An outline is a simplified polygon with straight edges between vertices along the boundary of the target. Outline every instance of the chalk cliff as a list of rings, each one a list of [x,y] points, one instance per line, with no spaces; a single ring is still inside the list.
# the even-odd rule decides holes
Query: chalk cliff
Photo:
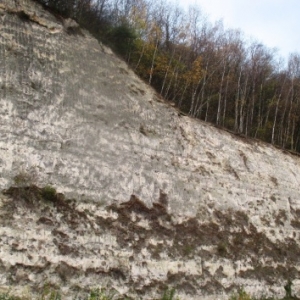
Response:
[[[255,295],[265,294],[283,296],[285,283],[289,279],[293,280],[293,291],[300,296],[300,219],[300,160],[298,156],[286,153],[262,142],[240,138],[203,122],[181,115],[135,75],[112,51],[100,43],[70,20],[59,20],[30,0],[0,0],[0,190],[0,290],[12,288],[21,295],[29,286],[35,293],[46,282],[53,287],[60,288],[64,299],[70,299],[75,295],[95,286],[108,286],[125,295],[154,299],[167,287],[174,287],[180,299],[226,299],[238,286]],[[59,193],[53,201],[42,201],[44,185],[53,186]]]

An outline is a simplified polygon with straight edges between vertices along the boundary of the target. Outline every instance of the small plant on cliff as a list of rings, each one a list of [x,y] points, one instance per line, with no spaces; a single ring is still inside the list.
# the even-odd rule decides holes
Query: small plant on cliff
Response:
[[[9,293],[3,293],[5,294],[0,294],[0,300],[21,300],[21,298],[13,296],[10,296]]]
[[[251,296],[248,294],[242,289],[239,290],[239,291],[231,296],[229,300],[252,300]]]
[[[284,287],[286,294],[285,298],[287,299],[292,298],[292,281],[290,280],[289,279],[287,283]]]
[[[55,202],[56,196],[56,189],[50,186],[45,186],[42,190],[42,196],[45,200],[53,202],[54,200]]]
[[[226,243],[220,242],[217,247],[218,254],[222,255],[220,256],[225,256],[227,253],[227,247]]]
[[[49,283],[45,283],[44,288],[42,294],[40,298],[37,299],[42,300],[62,300],[61,293],[52,288],[50,284]]]
[[[179,300],[179,298],[176,299],[174,298],[175,294],[175,289],[171,288],[173,289],[167,289],[164,293],[161,299],[159,300]]]
[[[29,186],[35,183],[37,174],[36,176],[35,170],[31,169],[33,170],[27,171],[22,170],[16,175],[15,175],[13,179],[14,183],[15,186],[20,187]]]
[[[106,289],[102,288],[98,288],[91,291],[90,294],[86,300],[110,300],[117,299],[116,296],[116,292],[112,291],[107,291]]]
[[[295,296],[292,296],[292,284],[293,284],[291,280],[289,279],[287,282],[287,283],[284,287],[286,295],[285,296],[283,299],[284,300],[298,300],[300,299]]]

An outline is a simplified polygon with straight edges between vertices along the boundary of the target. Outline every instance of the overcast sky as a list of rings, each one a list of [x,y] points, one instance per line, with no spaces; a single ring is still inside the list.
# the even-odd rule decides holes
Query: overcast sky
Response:
[[[222,19],[226,28],[239,28],[244,32],[247,37],[252,37],[261,42],[268,47],[278,49],[278,54],[286,59],[289,53],[294,52],[300,53],[300,0],[176,0],[180,5],[186,7],[190,4],[196,4],[202,8],[202,12],[208,15],[208,19],[212,22]]]

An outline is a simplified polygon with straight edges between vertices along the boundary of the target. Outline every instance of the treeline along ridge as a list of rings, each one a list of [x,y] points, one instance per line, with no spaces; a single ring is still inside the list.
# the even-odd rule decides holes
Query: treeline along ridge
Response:
[[[300,54],[291,53],[285,65],[275,51],[256,41],[249,40],[240,30],[224,29],[222,22],[212,23],[208,22],[199,7],[193,6],[186,11],[174,4],[159,0],[36,0],[58,15],[75,19],[81,26],[87,29],[99,39],[108,44],[123,57],[137,74],[154,87],[161,96],[174,103],[182,111],[193,117],[210,122],[246,136],[260,139],[285,149],[300,152]]]

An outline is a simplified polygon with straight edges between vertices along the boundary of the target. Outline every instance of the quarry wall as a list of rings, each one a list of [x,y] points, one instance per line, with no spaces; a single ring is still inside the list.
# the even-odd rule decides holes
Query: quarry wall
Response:
[[[2,192],[0,198],[0,291],[12,287],[21,295],[28,286],[35,292],[46,282],[61,289],[64,299],[69,299],[91,287],[104,286],[114,288],[121,294],[153,299],[167,287],[174,287],[180,299],[227,299],[232,292],[241,287],[253,295],[284,295],[284,285],[289,278],[293,281],[293,291],[300,297],[299,263],[300,207],[300,160],[298,156],[287,153],[259,141],[242,138],[197,120],[181,115],[135,75],[120,58],[72,21],[58,19],[30,0],[0,0],[0,188]],[[41,201],[42,189],[46,184],[58,190],[55,202]]]

